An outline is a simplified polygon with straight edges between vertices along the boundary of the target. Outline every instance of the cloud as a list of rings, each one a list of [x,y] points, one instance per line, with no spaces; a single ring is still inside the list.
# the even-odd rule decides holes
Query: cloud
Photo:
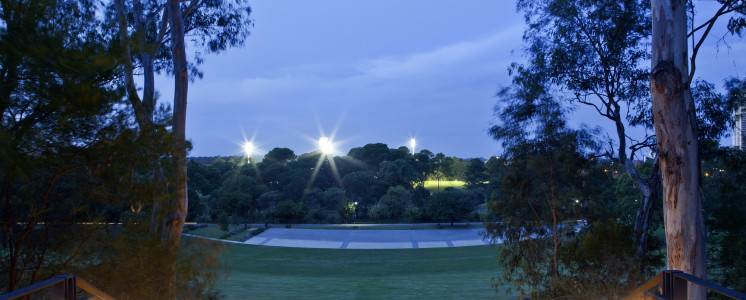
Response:
[[[427,75],[435,73],[440,73],[447,72],[452,68],[486,54],[493,54],[503,46],[502,42],[510,38],[517,31],[510,29],[479,40],[469,41],[465,41],[454,44],[448,45],[426,52],[410,54],[403,58],[391,58],[393,57],[379,58],[365,61],[356,68],[365,76],[381,79],[400,79],[404,77]]]
[[[261,102],[292,97],[313,98],[324,97],[324,101],[332,101],[336,98],[343,102],[353,99],[360,101],[373,97],[383,97],[407,95],[417,90],[421,91],[447,85],[462,84],[464,80],[472,80],[476,77],[503,71],[504,64],[497,65],[501,57],[507,56],[511,42],[520,39],[520,27],[516,26],[481,39],[460,42],[421,52],[404,55],[360,59],[357,63],[333,65],[316,63],[307,65],[280,68],[283,74],[273,77],[247,77],[240,81],[241,98]]]

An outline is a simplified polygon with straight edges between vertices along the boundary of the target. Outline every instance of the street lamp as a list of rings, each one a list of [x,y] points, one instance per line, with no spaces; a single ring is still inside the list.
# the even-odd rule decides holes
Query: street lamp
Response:
[[[328,137],[321,137],[318,142],[319,146],[319,148],[322,152],[322,153],[327,155],[331,154],[334,150],[332,142],[330,141]]]
[[[413,138],[411,138],[409,142],[412,153],[413,156],[415,153],[416,140]]]
[[[246,155],[248,159],[248,162],[251,163],[251,156],[254,149],[254,147],[252,143],[248,141],[244,143],[243,148]]]

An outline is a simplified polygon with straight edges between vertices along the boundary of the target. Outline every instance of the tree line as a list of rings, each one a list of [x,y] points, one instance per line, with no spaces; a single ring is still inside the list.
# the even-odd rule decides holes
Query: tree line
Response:
[[[391,148],[380,142],[351,149],[345,156],[328,156],[318,151],[297,155],[289,148],[273,148],[258,162],[242,157],[226,157],[190,159],[188,166],[190,207],[188,216],[190,221],[230,224],[268,221],[276,223],[413,222],[428,221],[450,223],[457,221],[480,221],[477,211],[484,203],[489,192],[486,182],[490,172],[486,166],[492,165],[494,159],[486,163],[481,159],[475,158],[467,161],[426,150],[413,154],[405,147]],[[437,188],[437,181],[457,180],[466,182],[464,188]],[[428,180],[436,183],[436,187],[430,191],[423,184]]]

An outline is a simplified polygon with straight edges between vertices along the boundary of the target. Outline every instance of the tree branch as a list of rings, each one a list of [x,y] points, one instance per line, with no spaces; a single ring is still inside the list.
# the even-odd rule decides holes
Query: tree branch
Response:
[[[711,30],[719,16],[723,15],[725,10],[728,6],[727,3],[722,6],[714,16],[704,24],[697,29],[692,31],[691,35],[693,36],[694,31],[698,30],[707,23],[707,28],[701,37],[699,41],[693,49],[691,58],[690,59],[690,63],[691,67],[688,80],[690,83],[696,70],[696,57],[699,49]]]

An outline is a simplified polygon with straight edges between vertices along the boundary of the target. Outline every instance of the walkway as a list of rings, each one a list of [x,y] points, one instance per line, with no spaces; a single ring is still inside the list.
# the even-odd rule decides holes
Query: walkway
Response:
[[[459,229],[407,230],[371,230],[327,229],[297,229],[271,228],[244,242],[245,244],[271,246],[306,248],[353,249],[399,249],[455,247],[485,245],[489,244],[489,240],[483,239],[481,233],[485,229]]]

